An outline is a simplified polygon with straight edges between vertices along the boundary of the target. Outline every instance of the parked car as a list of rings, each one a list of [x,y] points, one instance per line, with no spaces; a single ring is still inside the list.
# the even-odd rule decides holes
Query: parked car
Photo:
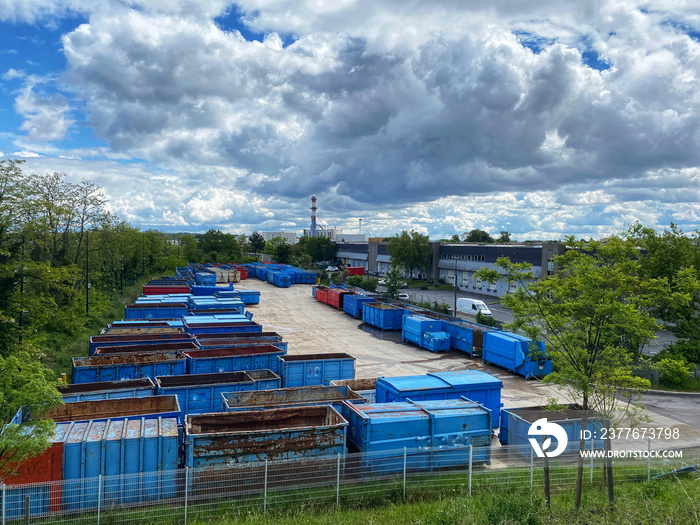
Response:
[[[410,298],[410,297],[408,293],[403,292],[398,294],[398,299],[401,300],[409,300]]]
[[[405,289],[408,288],[408,284],[405,282],[403,283],[402,283],[400,287],[401,289]]]
[[[326,269],[327,272],[335,272],[339,271],[339,268],[336,266],[328,266]]]
[[[386,286],[386,280],[384,279],[380,279],[378,282],[378,284],[382,286]]]

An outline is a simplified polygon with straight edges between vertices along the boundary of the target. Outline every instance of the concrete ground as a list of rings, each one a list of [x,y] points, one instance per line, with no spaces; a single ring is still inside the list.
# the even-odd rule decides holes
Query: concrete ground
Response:
[[[400,331],[383,331],[370,327],[343,312],[316,301],[311,294],[311,285],[294,285],[290,288],[279,288],[254,278],[241,282],[237,288],[261,291],[260,304],[249,307],[254,314],[253,320],[262,324],[265,331],[274,331],[282,335],[289,345],[289,354],[340,352],[356,357],[356,378],[369,378],[384,376],[417,375],[429,372],[471,369],[482,370],[503,381],[502,402],[505,407],[520,407],[546,404],[552,396],[562,402],[569,401],[558,389],[535,380],[526,380],[503,369],[490,366],[459,352],[435,354],[412,345],[402,343]],[[640,425],[647,427],[679,428],[679,440],[656,439],[652,443],[652,449],[676,449],[700,446],[700,419],[697,415],[700,402],[700,396],[665,396],[660,400],[650,396],[648,400],[650,410],[645,411],[651,422]],[[613,447],[620,450],[647,450],[647,440],[617,440]],[[491,297],[487,304],[491,305],[498,299]]]

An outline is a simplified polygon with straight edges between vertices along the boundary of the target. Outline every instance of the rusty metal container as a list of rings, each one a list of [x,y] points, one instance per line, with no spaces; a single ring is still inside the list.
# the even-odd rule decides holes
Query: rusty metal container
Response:
[[[346,386],[310,386],[308,387],[288,388],[269,390],[247,391],[230,392],[221,394],[221,412],[234,412],[244,410],[254,410],[300,406],[319,405],[332,405],[342,414],[343,400],[361,404],[365,402],[365,398]]]
[[[182,341],[184,342],[167,343],[156,345],[128,345],[100,347],[96,348],[94,355],[112,355],[135,354],[162,353],[167,353],[176,354],[179,352],[196,351],[200,348],[192,341]]]
[[[176,418],[180,416],[180,407],[176,396],[171,395],[167,396],[155,396],[130,399],[127,403],[120,399],[111,399],[92,401],[84,401],[64,404],[53,408],[46,417],[57,422],[70,422],[92,420],[100,420],[139,419],[143,418],[150,419],[162,417],[167,418]]]
[[[104,399],[120,399],[138,397],[145,397],[154,395],[155,390],[155,386],[153,382],[150,378],[130,380],[72,384],[58,388],[63,397],[64,403],[71,403],[81,401],[94,401]]]
[[[185,416],[185,464],[190,467],[201,467],[267,460],[276,460],[344,454],[346,449],[346,434],[347,422],[332,406],[308,406],[300,407]]]
[[[134,354],[82,357],[73,357],[72,362],[72,377],[73,383],[108,381],[117,381],[125,379],[153,378],[157,376],[174,375],[180,375],[186,373],[186,366],[187,360],[184,354],[167,354],[150,353],[148,354]]]

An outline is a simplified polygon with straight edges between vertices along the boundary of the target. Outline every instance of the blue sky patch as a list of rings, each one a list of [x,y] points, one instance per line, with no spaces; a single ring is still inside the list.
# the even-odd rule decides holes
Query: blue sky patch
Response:
[[[516,30],[512,33],[517,37],[519,42],[522,46],[531,50],[536,54],[538,54],[542,51],[556,42],[556,40],[543,37],[539,35],[521,30]]]
[[[692,26],[683,22],[667,19],[669,20],[664,20],[661,24],[665,26],[670,26],[676,31],[685,34],[694,40],[700,43],[700,30],[699,30]]]
[[[242,21],[244,14],[237,6],[232,6],[224,15],[214,19],[214,23],[223,31],[239,31],[245,40],[262,42],[265,36],[264,33],[253,31]],[[279,33],[281,39],[285,48],[294,43],[298,39],[290,34]],[[254,18],[257,13],[255,12],[250,15]]]

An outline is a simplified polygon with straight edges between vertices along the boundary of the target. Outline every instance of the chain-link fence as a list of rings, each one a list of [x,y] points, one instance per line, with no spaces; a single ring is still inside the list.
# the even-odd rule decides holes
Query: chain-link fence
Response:
[[[50,483],[1,486],[2,524],[18,522],[114,524],[164,522],[185,523],[228,515],[299,507],[324,509],[374,504],[378,501],[400,502],[408,496],[423,493],[455,493],[468,494],[485,488],[543,490],[543,458],[538,458],[529,446],[447,448],[416,450],[399,450],[316,457],[284,461],[264,461],[213,468],[194,468],[113,476],[108,475]],[[627,457],[613,459],[615,484],[646,480],[700,463],[700,450],[682,450],[682,458]],[[577,454],[548,459],[552,491],[572,490],[576,482]],[[584,483],[602,483],[604,459],[587,457],[584,461]]]

